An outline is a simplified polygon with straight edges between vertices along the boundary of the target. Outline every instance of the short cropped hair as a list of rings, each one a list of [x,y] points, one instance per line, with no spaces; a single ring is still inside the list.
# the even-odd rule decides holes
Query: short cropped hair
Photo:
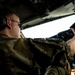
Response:
[[[6,16],[14,14],[18,16],[16,12],[10,9],[6,8],[0,8],[0,16],[2,16],[6,17]]]
[[[17,17],[19,15],[15,14],[17,13],[7,8],[0,8],[0,31],[5,29],[7,26],[8,28],[7,23],[7,17],[13,15],[14,13]]]

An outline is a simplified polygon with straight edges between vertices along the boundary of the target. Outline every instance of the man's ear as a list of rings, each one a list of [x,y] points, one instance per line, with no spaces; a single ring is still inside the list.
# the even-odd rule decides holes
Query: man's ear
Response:
[[[11,21],[9,20],[7,20],[7,28],[11,29]]]

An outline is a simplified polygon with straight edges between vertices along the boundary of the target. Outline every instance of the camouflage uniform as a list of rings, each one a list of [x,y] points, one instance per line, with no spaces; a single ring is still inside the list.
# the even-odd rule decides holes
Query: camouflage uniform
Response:
[[[64,66],[66,69],[66,63],[65,65],[67,58],[68,57],[62,58],[63,57],[59,58],[59,60],[57,64],[53,64],[55,60],[55,63],[57,61],[54,59],[58,59],[56,58],[61,52],[61,51],[65,53],[66,53],[67,57],[69,53],[69,50],[65,43],[63,41],[56,43],[58,42],[53,42],[53,40],[52,39],[48,41],[44,39],[30,39],[18,38],[20,39],[14,38],[9,38],[8,36],[4,35],[0,35],[0,74],[5,75],[5,74],[10,75],[43,75],[45,73],[45,69],[50,65],[55,66],[57,65],[58,67],[58,63],[60,64],[59,67],[62,67],[64,70]],[[60,60],[62,60],[61,64],[60,61]],[[58,45],[59,44],[61,45]],[[65,74],[65,71],[64,72]]]
[[[67,41],[73,37],[74,35],[73,31],[71,29],[67,29],[69,30],[63,31],[61,32],[56,35],[55,35],[50,38],[57,38],[61,39],[65,41]]]
[[[51,65],[47,68],[45,75],[70,75],[71,73],[70,60],[71,60],[70,47],[65,43],[66,42],[59,38],[50,38],[48,39],[47,37],[47,40],[51,42],[52,41],[53,43],[53,40],[56,45],[57,43],[57,47],[55,48],[57,51],[55,55],[54,54],[53,58]],[[59,47],[60,47],[60,48],[59,49]],[[65,53],[65,51],[66,51],[66,52]]]

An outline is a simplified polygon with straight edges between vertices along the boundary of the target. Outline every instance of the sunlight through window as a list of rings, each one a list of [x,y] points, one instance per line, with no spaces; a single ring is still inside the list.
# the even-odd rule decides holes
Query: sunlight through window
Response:
[[[75,21],[75,15],[74,15],[64,18],[53,21],[46,23],[33,27],[22,30],[22,32],[26,38],[47,38],[57,34],[58,33],[65,30],[69,29],[69,28]]]

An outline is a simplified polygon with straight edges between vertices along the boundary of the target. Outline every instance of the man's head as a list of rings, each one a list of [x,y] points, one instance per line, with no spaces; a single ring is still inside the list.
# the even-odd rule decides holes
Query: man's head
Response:
[[[74,28],[75,30],[75,23],[73,23],[70,27],[70,28]]]
[[[10,37],[17,38],[21,37],[20,36],[20,20],[18,16],[17,14],[16,16],[16,13],[6,8],[2,8],[1,10],[0,8],[0,34],[4,34]]]
[[[73,32],[75,35],[75,23],[73,23],[70,27],[70,28]]]

